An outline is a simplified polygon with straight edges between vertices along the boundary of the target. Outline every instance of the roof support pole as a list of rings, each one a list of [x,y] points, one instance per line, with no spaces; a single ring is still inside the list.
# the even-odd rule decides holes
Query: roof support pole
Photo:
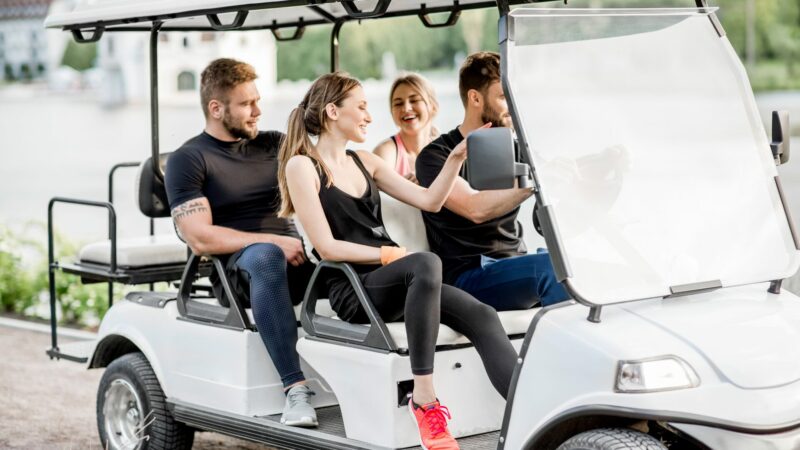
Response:
[[[152,166],[158,180],[163,181],[163,174],[159,162],[159,111],[158,88],[158,34],[163,22],[159,21],[154,21],[151,31],[150,38],[149,58],[150,80],[150,98],[151,120],[151,153],[153,162]]]
[[[341,29],[345,22],[345,20],[337,20],[334,25],[332,31],[331,35],[330,52],[330,64],[331,72],[335,72],[339,70],[339,36]]]

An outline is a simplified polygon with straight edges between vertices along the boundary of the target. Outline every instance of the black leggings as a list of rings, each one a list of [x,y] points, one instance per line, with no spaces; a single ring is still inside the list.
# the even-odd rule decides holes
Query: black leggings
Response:
[[[426,375],[432,373],[439,322],[464,335],[473,343],[481,358],[492,383],[503,398],[507,396],[517,354],[506,335],[495,310],[460,289],[442,283],[442,268],[440,259],[435,254],[424,252],[409,255],[390,264],[359,276],[373,304],[385,322],[404,320],[407,334],[412,373],[416,375]],[[364,322],[367,316],[360,307],[350,322]],[[351,295],[344,301],[357,301]]]

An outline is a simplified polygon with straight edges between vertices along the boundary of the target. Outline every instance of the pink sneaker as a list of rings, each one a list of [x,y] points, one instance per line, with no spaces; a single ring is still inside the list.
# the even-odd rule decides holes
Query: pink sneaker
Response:
[[[426,450],[458,450],[459,448],[457,441],[450,433],[447,427],[447,420],[451,418],[448,408],[443,406],[437,401],[420,406],[415,405],[410,395],[409,397],[409,411],[416,422],[420,433],[420,440],[422,448]]]

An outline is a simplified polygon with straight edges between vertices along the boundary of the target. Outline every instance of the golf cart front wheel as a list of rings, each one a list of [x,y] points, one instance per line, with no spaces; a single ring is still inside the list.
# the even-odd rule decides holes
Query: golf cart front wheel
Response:
[[[597,429],[584,432],[572,437],[559,446],[556,450],[665,450],[668,448],[658,440],[646,434],[636,431],[628,429],[622,429],[610,428],[608,429]]]
[[[124,450],[191,449],[195,431],[184,424],[175,421],[167,408],[164,394],[150,364],[142,353],[130,353],[117,358],[106,369],[100,382],[97,397],[97,420],[101,443],[104,449]]]

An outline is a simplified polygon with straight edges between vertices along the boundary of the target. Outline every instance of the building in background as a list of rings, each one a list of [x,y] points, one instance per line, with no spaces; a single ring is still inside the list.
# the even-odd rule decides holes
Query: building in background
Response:
[[[26,80],[41,79],[45,77],[49,68],[48,53],[48,41],[42,24],[50,6],[52,0],[2,0],[0,4],[0,68],[3,80]]]
[[[159,99],[162,104],[196,104],[199,100],[200,73],[210,61],[222,57],[235,58],[252,64],[259,76],[257,84],[262,91],[273,88],[276,82],[276,47],[274,38],[269,31],[249,31],[245,32],[161,32],[158,45]],[[101,101],[108,106],[120,105],[128,102],[146,102],[149,98],[149,33],[106,33],[98,43],[97,67],[101,72],[100,95]]]

